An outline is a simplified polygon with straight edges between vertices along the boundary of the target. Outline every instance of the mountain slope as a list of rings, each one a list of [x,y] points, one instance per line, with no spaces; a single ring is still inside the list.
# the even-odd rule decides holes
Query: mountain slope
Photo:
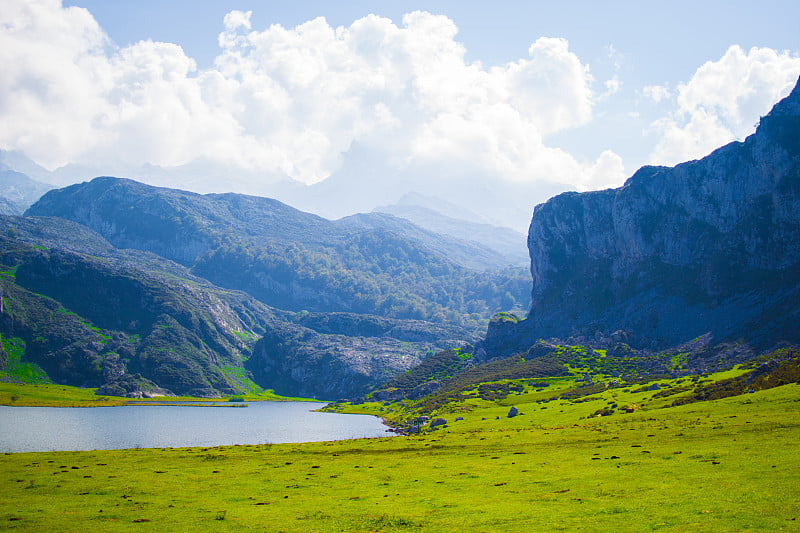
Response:
[[[263,388],[275,389],[282,394],[332,397],[357,396],[419,362],[427,353],[455,346],[472,336],[462,328],[351,314],[291,313],[272,309],[244,293],[223,289],[195,276],[184,267],[149,252],[117,249],[102,237],[82,225],[56,218],[0,216],[0,338],[22,365],[35,365],[51,380],[69,385],[100,387],[108,395],[171,393],[210,396],[243,392],[253,385],[248,376]],[[0,354],[0,372],[9,368],[7,349]],[[316,364],[322,357],[327,365]]]
[[[112,393],[122,394],[150,389],[167,389],[175,393],[208,396],[235,392],[235,387],[225,376],[225,368],[242,366],[270,314],[264,306],[244,295],[220,290],[190,275],[181,267],[151,254],[134,251],[117,251],[99,236],[79,225],[56,219],[27,219],[19,217],[1,217],[0,222],[0,262],[3,273],[4,308],[0,318],[0,332],[4,339],[24,343],[24,361],[37,364],[56,382],[82,386],[105,386]]]
[[[619,189],[585,193],[565,193],[535,208],[528,237],[533,283],[533,304],[528,318],[517,324],[495,324],[486,342],[496,349],[508,350],[528,346],[537,338],[583,335],[590,338],[624,330],[629,341],[643,347],[669,347],[710,332],[717,341],[738,338],[760,345],[800,340],[797,324],[800,317],[800,85],[761,120],[756,132],[744,141],[726,145],[701,160],[684,163],[673,168],[644,166]]]
[[[13,202],[5,198],[0,197],[0,215],[17,215],[21,214],[24,210],[20,205]]]
[[[26,175],[10,169],[2,162],[0,162],[0,200],[4,200],[14,207],[13,212],[2,212],[2,214],[20,214],[46,192],[54,187],[34,180]]]
[[[398,231],[400,224],[357,223],[354,219],[333,222],[292,208],[275,200],[234,194],[198,194],[149,186],[129,180],[99,177],[93,181],[49,192],[27,211],[29,215],[61,217],[87,225],[121,248],[136,248],[156,253],[191,268],[192,272],[226,288],[244,290],[268,305],[296,311],[354,312],[401,318],[462,322],[466,319],[477,326],[476,318],[486,319],[495,310],[527,301],[528,281],[522,272],[488,273],[476,272],[455,264],[428,246],[433,240],[429,232],[419,229]],[[441,237],[437,242],[457,247],[455,241]]]
[[[478,271],[503,269],[512,266],[511,262],[491,248],[481,243],[432,231],[402,217],[387,213],[374,212],[370,213],[353,215],[340,219],[338,223],[349,227],[356,231],[373,230],[384,230],[400,235],[409,240],[417,242],[434,252],[465,268]]]
[[[399,202],[392,205],[377,207],[373,212],[386,213],[408,220],[417,225],[435,233],[449,236],[466,241],[476,243],[490,250],[495,262],[501,266],[513,265],[518,266],[529,265],[529,260],[524,235],[512,229],[466,220],[460,216],[448,216],[427,207],[413,204],[408,202]],[[460,211],[454,210],[452,212],[461,215]]]

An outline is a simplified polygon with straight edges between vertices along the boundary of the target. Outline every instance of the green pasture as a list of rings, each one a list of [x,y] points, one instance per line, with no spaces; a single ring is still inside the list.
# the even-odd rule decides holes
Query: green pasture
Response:
[[[269,531],[273,532],[394,531],[693,531],[798,531],[800,516],[800,385],[793,384],[723,399],[668,407],[678,393],[652,397],[660,391],[609,388],[587,401],[546,398],[531,389],[494,402],[473,398],[444,406],[437,414],[448,419],[447,427],[415,436],[319,443],[179,449],[142,449],[111,451],[0,454],[0,525],[24,531]],[[615,408],[611,416],[592,416],[596,409],[611,404],[636,403],[631,413]],[[400,417],[397,407],[363,404],[362,409]],[[515,405],[522,414],[508,419],[509,405]],[[552,394],[571,389],[564,380]],[[676,379],[660,390],[680,387]]]
[[[271,390],[265,390],[232,397],[217,398],[173,397],[162,397],[135,399],[112,396],[99,396],[94,393],[98,389],[88,388],[82,388],[56,384],[16,383],[0,382],[0,405],[14,406],[59,407],[90,407],[124,405],[134,403],[140,403],[145,404],[166,401],[200,401],[207,402],[218,401],[223,402],[231,400],[252,401],[312,401],[304,398],[294,398],[277,395]]]

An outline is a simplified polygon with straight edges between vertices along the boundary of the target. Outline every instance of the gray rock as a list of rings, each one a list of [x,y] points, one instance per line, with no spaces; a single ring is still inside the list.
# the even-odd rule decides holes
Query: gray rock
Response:
[[[771,358],[771,360],[762,364],[757,368],[751,372],[746,381],[746,385],[749,385],[754,379],[758,377],[769,373],[778,368],[781,364],[776,360]]]
[[[439,426],[443,426],[447,424],[447,420],[443,418],[434,418],[430,423],[430,428],[434,428]]]
[[[518,415],[519,413],[518,409],[516,407],[512,406],[509,411],[508,415],[506,415],[510,418],[512,418]]]
[[[428,381],[417,386],[408,393],[408,399],[417,399],[426,396],[435,392],[439,389],[440,385],[440,381]]]

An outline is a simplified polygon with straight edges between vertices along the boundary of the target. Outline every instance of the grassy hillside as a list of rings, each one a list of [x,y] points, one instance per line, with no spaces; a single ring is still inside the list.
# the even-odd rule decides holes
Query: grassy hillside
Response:
[[[642,407],[631,412],[600,417],[590,415],[610,398],[591,401],[559,400],[540,404],[534,390],[497,403],[478,400],[460,406],[461,421],[450,420],[446,428],[417,436],[322,443],[204,448],[13,454],[0,456],[0,478],[5,486],[0,502],[0,520],[8,529],[76,531],[92,528],[107,531],[144,530],[243,531],[255,528],[268,531],[612,531],[792,531],[800,518],[800,386],[793,384],[724,399],[669,407],[651,391],[627,392],[624,399]],[[507,415],[512,402],[523,413],[510,419]],[[567,390],[570,384],[553,382],[551,387]]]

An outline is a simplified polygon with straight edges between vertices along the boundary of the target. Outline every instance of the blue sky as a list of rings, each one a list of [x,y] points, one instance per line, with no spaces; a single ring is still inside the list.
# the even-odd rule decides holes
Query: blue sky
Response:
[[[306,185],[326,181],[361,187],[365,200],[344,210],[365,209],[436,181],[441,187],[414,191],[434,195],[460,180],[530,191],[521,203],[535,203],[554,190],[584,190],[619,185],[642,164],[672,164],[704,155],[715,147],[750,134],[759,117],[791,89],[800,73],[799,3],[791,1],[563,2],[314,2],[198,1],[9,0],[0,17],[0,58],[7,67],[0,76],[0,149],[19,151],[49,169],[72,166],[71,180],[81,172],[125,174],[154,182],[205,191],[223,189],[279,196],[273,184],[287,178]],[[367,199],[368,182],[381,192]],[[151,169],[185,169],[181,172],[156,172]]]

